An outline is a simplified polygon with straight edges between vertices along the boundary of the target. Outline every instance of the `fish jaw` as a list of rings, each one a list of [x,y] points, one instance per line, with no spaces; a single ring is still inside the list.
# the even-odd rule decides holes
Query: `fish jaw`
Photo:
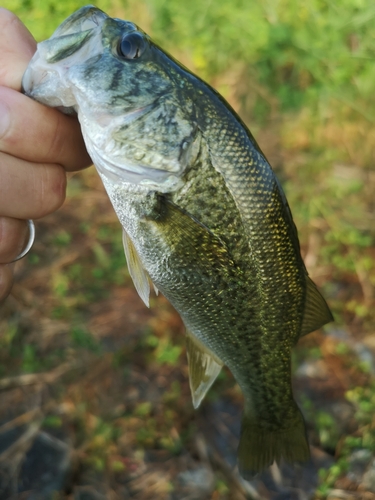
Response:
[[[84,57],[93,57],[102,53],[103,49],[101,41],[101,29],[104,21],[108,16],[103,12],[91,6],[87,6],[76,12],[60,25],[50,38],[37,44],[37,50],[30,62],[22,79],[22,89],[26,95],[42,103],[52,107],[58,107],[64,112],[69,113],[76,109],[77,99],[71,86],[68,76],[69,68],[77,63]],[[60,64],[63,57],[65,64]]]

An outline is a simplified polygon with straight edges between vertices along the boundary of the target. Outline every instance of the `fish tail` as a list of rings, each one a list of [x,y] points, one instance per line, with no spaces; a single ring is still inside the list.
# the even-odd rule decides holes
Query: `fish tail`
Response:
[[[270,466],[275,460],[278,464],[282,458],[289,463],[295,463],[306,462],[310,457],[310,452],[306,432],[305,423],[301,412],[297,409],[298,413],[297,418],[289,428],[272,430],[261,425],[252,417],[243,416],[240,440],[238,451],[238,464],[240,473],[243,478],[249,480],[253,479],[256,475]]]

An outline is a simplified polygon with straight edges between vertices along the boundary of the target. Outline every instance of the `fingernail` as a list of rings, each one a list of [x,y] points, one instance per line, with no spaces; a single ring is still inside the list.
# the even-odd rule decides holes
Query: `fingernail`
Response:
[[[10,111],[8,105],[5,103],[0,101],[0,137],[1,137],[6,133],[9,128],[10,124]]]

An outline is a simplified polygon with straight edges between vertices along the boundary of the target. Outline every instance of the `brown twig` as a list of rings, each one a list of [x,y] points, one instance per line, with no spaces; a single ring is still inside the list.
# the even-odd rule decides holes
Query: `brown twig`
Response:
[[[55,369],[49,372],[44,373],[30,374],[26,374],[18,376],[12,377],[7,377],[0,380],[0,391],[7,390],[16,387],[37,384],[45,384],[52,383],[67,372],[75,368],[77,368],[78,364],[77,362],[69,362],[60,365]]]

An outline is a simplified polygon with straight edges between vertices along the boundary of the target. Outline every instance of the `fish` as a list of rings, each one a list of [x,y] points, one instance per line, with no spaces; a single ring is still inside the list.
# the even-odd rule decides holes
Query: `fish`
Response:
[[[123,229],[123,241],[127,264],[136,289],[147,307],[152,286],[166,297],[179,313],[186,327],[186,345],[193,405],[197,409],[225,364],[243,391],[244,405],[238,451],[238,468],[243,478],[250,479],[276,462],[304,463],[310,455],[304,418],[293,396],[291,380],[291,351],[300,338],[333,320],[329,307],[309,276],[301,256],[297,230],[284,192],[268,161],[244,122],[219,93],[166,52],[134,23],[111,17],[89,4],[69,16],[48,39],[40,43],[23,77],[22,86],[26,95],[44,104],[78,116],[87,149],[102,180]]]

